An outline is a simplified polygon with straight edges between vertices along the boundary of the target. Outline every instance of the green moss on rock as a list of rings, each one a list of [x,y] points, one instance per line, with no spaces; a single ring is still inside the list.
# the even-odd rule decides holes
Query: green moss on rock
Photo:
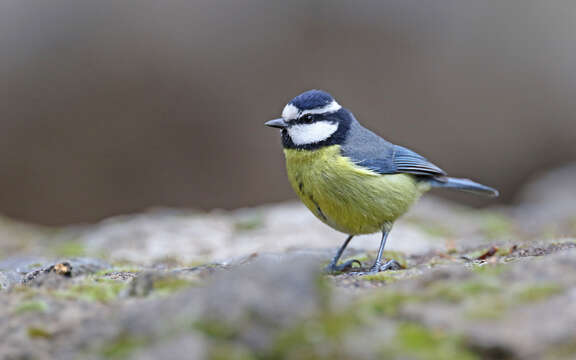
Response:
[[[196,283],[190,280],[172,276],[168,277],[163,277],[158,279],[154,281],[153,285],[154,293],[160,295],[168,295],[188,287],[192,286]]]
[[[215,340],[231,340],[235,338],[238,334],[238,330],[225,323],[215,320],[204,319],[204,320],[196,322],[193,327],[196,330],[202,333],[208,337]]]
[[[476,300],[472,302],[468,308],[463,314],[468,318],[474,320],[482,320],[499,319],[503,317],[508,309],[509,309],[509,305],[502,298],[498,296],[490,297],[492,296],[483,296],[483,297],[474,299],[472,300]]]
[[[432,284],[428,289],[426,293],[429,298],[443,300],[449,302],[460,302],[468,298],[485,294],[490,294],[498,291],[501,287],[500,283],[492,279],[486,279],[477,278],[455,283],[453,282],[440,283]]]
[[[51,332],[42,327],[38,326],[32,326],[27,329],[28,338],[29,337],[33,339],[49,339],[53,336]]]
[[[112,341],[106,344],[101,348],[100,352],[103,357],[107,359],[125,359],[136,350],[147,344],[146,339],[138,337],[131,335],[123,334]]]
[[[557,284],[537,284],[524,287],[515,295],[519,302],[524,303],[529,303],[542,301],[547,299],[562,292],[563,292],[563,288]]]
[[[100,279],[89,279],[84,283],[76,284],[64,290],[60,290],[55,293],[56,296],[74,300],[92,301],[97,302],[107,303],[115,300],[126,285],[126,283],[112,280]]]
[[[504,273],[507,269],[505,265],[499,263],[493,264],[489,264],[483,263],[485,264],[474,264],[469,268],[477,274],[481,276],[490,277],[497,277]]]
[[[220,343],[214,343],[210,348],[208,358],[211,360],[253,360],[260,359],[263,357],[258,357],[251,351],[245,347],[238,344],[224,343],[218,342]]]
[[[387,272],[382,272],[374,274],[370,274],[362,276],[361,280],[369,281],[385,283],[391,283],[395,282],[399,279],[398,278],[394,276],[393,271],[385,271]]]
[[[427,299],[419,294],[412,294],[396,291],[383,291],[376,295],[362,301],[357,305],[359,308],[379,316],[394,316],[398,314],[400,308],[405,304],[422,302]]]
[[[34,313],[44,313],[48,312],[49,308],[48,304],[41,300],[29,300],[21,303],[16,306],[13,311],[15,314]]]
[[[404,354],[403,358],[407,353],[417,359],[428,360],[472,360],[477,359],[476,355],[466,348],[465,343],[462,337],[450,334],[437,330],[430,329],[415,323],[403,323],[398,326],[395,343],[389,351],[385,348],[382,355],[385,356],[391,353]]]
[[[263,358],[270,359],[343,359],[342,341],[345,336],[356,329],[362,323],[357,312],[353,311],[344,311],[337,313],[333,313],[327,312],[319,316],[301,323],[296,326],[281,333],[278,337],[273,347]]]

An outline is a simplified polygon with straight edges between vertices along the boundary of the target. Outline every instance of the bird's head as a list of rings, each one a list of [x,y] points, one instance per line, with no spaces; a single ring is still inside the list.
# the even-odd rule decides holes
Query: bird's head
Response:
[[[294,148],[316,148],[337,143],[345,132],[348,126],[350,118],[349,113],[339,105],[333,97],[326,92],[319,90],[309,90],[297,96],[288,103],[284,108],[282,112],[282,117],[264,123],[268,126],[282,129],[283,142],[285,147]]]

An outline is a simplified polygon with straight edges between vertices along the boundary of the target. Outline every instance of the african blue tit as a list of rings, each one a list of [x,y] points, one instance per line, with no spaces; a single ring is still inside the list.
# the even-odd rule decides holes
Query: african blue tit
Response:
[[[339,260],[346,247],[355,235],[383,232],[378,253],[370,272],[377,272],[397,268],[399,264],[393,260],[385,262],[382,257],[388,235],[394,222],[407,211],[420,196],[432,188],[450,188],[490,196],[498,196],[497,190],[470,180],[448,177],[446,172],[420,155],[404,147],[392,144],[361,125],[350,111],[344,108],[328,93],[318,90],[310,90],[295,97],[284,107],[281,118],[266,122],[267,126],[281,129],[281,137],[285,155],[288,178],[296,193],[310,211],[320,220],[334,229],[349,235],[326,269],[330,272],[339,272],[350,268],[359,261],[352,260],[339,265]]]

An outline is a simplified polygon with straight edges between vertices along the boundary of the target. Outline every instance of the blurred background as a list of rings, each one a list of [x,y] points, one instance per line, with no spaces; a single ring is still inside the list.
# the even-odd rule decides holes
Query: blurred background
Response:
[[[197,208],[234,208],[295,198],[285,176],[278,132],[264,127],[263,122],[279,115],[285,103],[304,90],[320,88],[331,92],[343,106],[350,108],[364,124],[393,142],[415,149],[455,176],[469,177],[501,189],[501,203],[513,202],[521,185],[537,174],[576,160],[576,44],[575,40],[576,2],[568,0],[466,0],[306,1],[274,2],[262,0],[176,0],[152,1],[4,0],[0,6],[0,214],[44,224],[66,224],[91,221],[157,206]],[[496,203],[473,197],[441,193],[474,206]]]

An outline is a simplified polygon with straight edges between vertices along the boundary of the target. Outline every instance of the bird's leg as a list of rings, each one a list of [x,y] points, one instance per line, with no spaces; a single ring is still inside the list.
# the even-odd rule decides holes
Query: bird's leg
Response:
[[[395,260],[390,260],[385,263],[382,263],[382,257],[388,235],[391,229],[391,226],[386,226],[383,230],[382,234],[382,238],[379,249],[377,257],[374,264],[371,268],[369,272],[371,273],[375,273],[388,270],[396,270],[404,268]]]
[[[339,249],[336,254],[327,267],[326,270],[327,273],[336,273],[344,271],[352,267],[354,263],[355,263],[361,266],[361,263],[357,260],[349,260],[342,264],[338,265],[337,264],[339,260],[346,248],[349,243],[354,236],[355,235],[349,235],[343,244]]]

